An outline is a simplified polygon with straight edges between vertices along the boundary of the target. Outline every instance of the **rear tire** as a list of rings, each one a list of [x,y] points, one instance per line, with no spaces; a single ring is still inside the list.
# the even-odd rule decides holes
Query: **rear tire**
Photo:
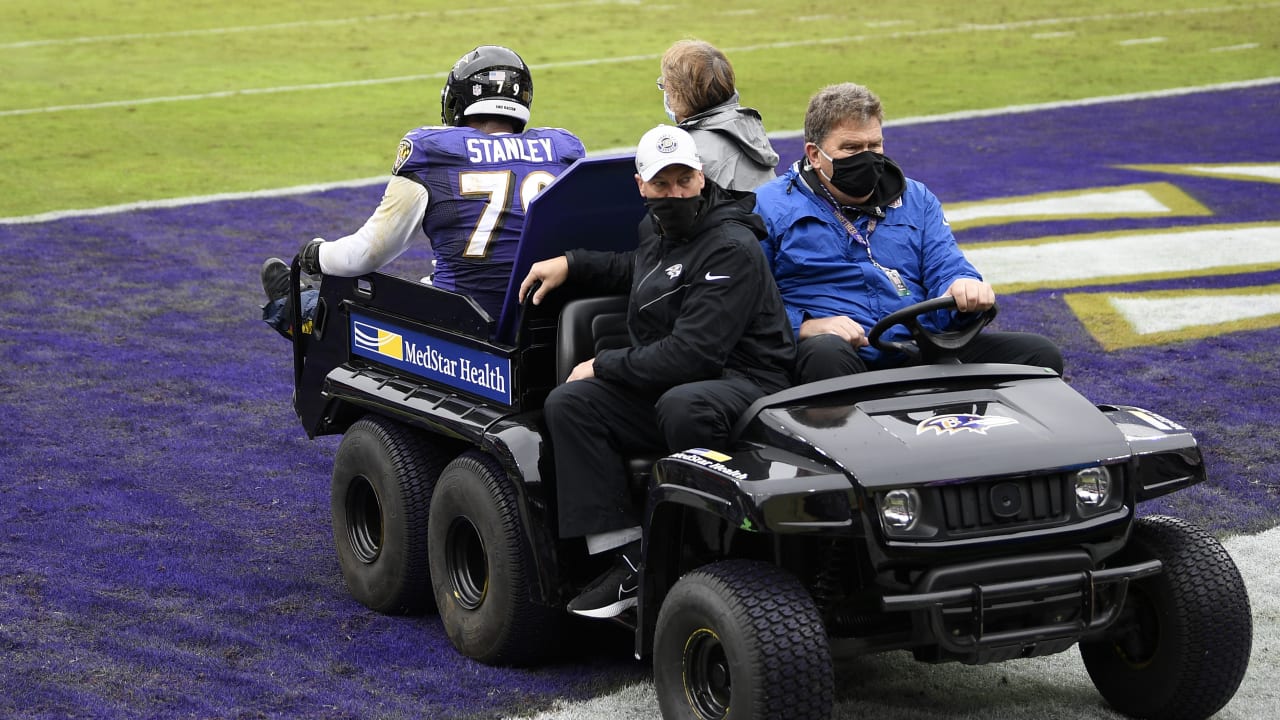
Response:
[[[653,662],[655,686],[663,717],[667,720],[756,719],[775,718],[828,720],[833,710],[833,669],[825,628],[811,596],[794,576],[768,563],[744,560],[725,560],[696,569],[677,581],[663,602],[657,622]]]
[[[335,457],[331,489],[331,513],[334,542],[346,586],[353,597],[372,610],[389,615],[420,614],[433,608],[427,551],[427,527],[431,495],[435,481],[450,456],[444,448],[433,445],[419,432],[384,417],[369,415],[352,424],[343,437]]]
[[[527,664],[544,656],[557,641],[558,630],[566,616],[559,610],[532,602],[531,586],[534,570],[515,490],[498,462],[480,451],[466,452],[446,467],[437,483],[431,509],[429,554],[436,603],[446,632],[455,648],[463,655],[488,664]]]
[[[1233,561],[1214,537],[1191,523],[1173,517],[1156,516],[1138,519],[1128,543],[1115,562],[1132,562],[1158,558],[1164,564],[1162,573],[1132,583],[1121,617],[1104,638],[1079,644],[1085,667],[1098,690],[1113,708],[1132,717],[1166,720],[1201,720],[1215,714],[1233,697],[1247,669],[1252,645],[1252,617],[1245,585]]]

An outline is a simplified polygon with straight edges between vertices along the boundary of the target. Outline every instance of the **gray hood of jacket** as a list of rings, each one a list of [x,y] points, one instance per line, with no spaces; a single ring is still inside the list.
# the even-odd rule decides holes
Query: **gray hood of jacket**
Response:
[[[756,110],[739,105],[739,97],[736,93],[726,102],[685,119],[678,125],[691,134],[697,146],[706,176],[725,188],[735,190],[750,190],[776,177],[774,170],[779,160],[767,137],[760,114]]]

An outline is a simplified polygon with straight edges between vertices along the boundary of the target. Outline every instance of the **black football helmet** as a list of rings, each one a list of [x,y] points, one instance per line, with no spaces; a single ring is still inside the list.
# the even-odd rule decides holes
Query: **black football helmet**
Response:
[[[464,125],[465,117],[475,115],[495,115],[508,117],[516,121],[517,131],[522,131],[529,119],[533,92],[533,85],[530,71],[518,54],[508,48],[494,45],[487,45],[478,47],[464,55],[455,63],[441,92],[442,122],[447,125],[456,126]]]

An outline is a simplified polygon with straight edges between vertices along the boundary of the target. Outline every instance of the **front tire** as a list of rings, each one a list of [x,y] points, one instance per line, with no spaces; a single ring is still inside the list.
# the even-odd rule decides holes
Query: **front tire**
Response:
[[[744,560],[726,560],[696,569],[677,581],[663,602],[657,622],[653,662],[655,685],[663,718],[693,720],[778,718],[828,720],[833,708],[833,671],[826,631],[811,596],[794,576],[768,563]]]
[[[1157,559],[1163,561],[1162,573],[1132,583],[1120,618],[1104,638],[1080,643],[1081,657],[1096,688],[1113,708],[1132,717],[1166,720],[1201,720],[1215,714],[1235,695],[1248,666],[1252,641],[1252,617],[1245,585],[1233,561],[1214,537],[1191,523],[1172,517],[1154,516],[1139,519],[1117,563]]]
[[[533,575],[532,554],[526,543],[516,492],[501,467],[493,458],[479,451],[468,451],[449,464],[439,478],[431,506],[429,554],[436,602],[447,635],[458,652],[486,664],[527,664],[543,656],[547,645],[552,645],[564,613],[533,602],[530,587]]]
[[[419,432],[381,416],[367,416],[352,424],[345,434],[336,453],[331,488],[331,511],[333,536],[344,581],[351,595],[371,610],[389,615],[420,614],[433,608],[426,544],[430,501],[435,479],[449,458],[447,451],[430,443]]]

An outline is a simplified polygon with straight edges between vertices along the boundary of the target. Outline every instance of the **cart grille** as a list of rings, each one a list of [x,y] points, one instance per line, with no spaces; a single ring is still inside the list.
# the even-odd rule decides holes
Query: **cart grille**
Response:
[[[950,485],[934,488],[948,534],[959,535],[995,530],[1003,531],[1017,527],[1053,524],[1070,519],[1070,507],[1067,494],[1070,486],[1066,474],[1056,474],[974,483]]]

